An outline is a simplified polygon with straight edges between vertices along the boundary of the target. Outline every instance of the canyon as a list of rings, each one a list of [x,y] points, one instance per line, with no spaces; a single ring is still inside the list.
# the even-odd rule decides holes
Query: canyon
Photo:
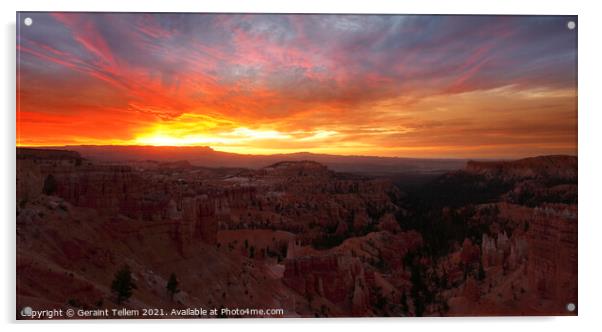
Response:
[[[395,163],[359,171],[357,166],[331,167],[334,162],[310,155],[264,157],[261,162],[222,164],[217,157],[203,165],[201,157],[194,160],[180,151],[165,155],[165,148],[119,148],[110,153],[98,147],[81,151],[52,148],[17,148],[17,309],[27,305],[39,308],[166,308],[282,308],[286,317],[535,315],[575,315],[565,309],[568,303],[577,303],[577,158],[572,156],[544,156],[511,161],[461,161],[433,166],[404,168]],[[116,272],[127,264],[137,287],[126,304],[118,304],[109,286]],[[172,297],[164,288],[171,274],[177,275],[180,291]],[[427,175],[421,183],[408,187],[401,182],[414,175]],[[414,165],[425,165],[429,162],[413,161]],[[400,173],[389,173],[397,167]]]

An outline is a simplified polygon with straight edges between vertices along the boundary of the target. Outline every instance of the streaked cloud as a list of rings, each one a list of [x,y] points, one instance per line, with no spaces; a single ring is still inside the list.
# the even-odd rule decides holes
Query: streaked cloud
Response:
[[[17,48],[19,53],[18,118],[17,132],[19,145],[108,144],[208,145],[219,150],[246,153],[272,153],[306,151],[331,153],[439,157],[520,156],[549,153],[576,154],[577,120],[576,97],[576,32],[566,29],[566,22],[576,17],[556,16],[417,16],[374,15],[254,15],[192,14],[30,13],[35,25],[20,28]]]

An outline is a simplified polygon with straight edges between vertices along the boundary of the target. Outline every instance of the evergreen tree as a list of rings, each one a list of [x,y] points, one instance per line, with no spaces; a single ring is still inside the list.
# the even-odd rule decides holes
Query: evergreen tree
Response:
[[[411,280],[412,284],[411,291],[411,296],[413,300],[414,306],[414,310],[415,316],[419,317],[423,316],[424,312],[426,308],[426,297],[428,290],[424,282],[424,274],[420,266],[416,265],[411,265]]]
[[[402,293],[400,303],[401,301],[401,309],[403,314],[407,316],[409,313],[409,306],[407,300],[407,296],[405,290]]]
[[[170,293],[172,300],[174,296],[174,295],[181,291],[178,289],[178,285],[179,283],[175,274],[176,273],[172,273],[169,278],[168,282],[167,282],[166,287],[167,291]]]
[[[484,280],[486,275],[485,272],[483,265],[482,260],[479,260],[479,266],[477,275],[477,279],[480,281]]]
[[[57,190],[58,185],[57,184],[55,177],[51,174],[49,174],[46,178],[44,182],[43,189],[43,193],[46,195],[53,195]]]
[[[131,297],[134,289],[136,289],[136,286],[132,278],[131,272],[129,266],[125,265],[115,274],[114,280],[113,280],[111,285],[111,289],[117,296],[117,303],[120,304]]]

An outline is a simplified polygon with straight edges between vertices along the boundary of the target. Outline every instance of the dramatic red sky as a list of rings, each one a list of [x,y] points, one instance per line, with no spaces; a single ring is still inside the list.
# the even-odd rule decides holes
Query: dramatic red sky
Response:
[[[283,153],[305,151],[320,153],[414,157],[517,157],[547,154],[577,154],[576,30],[567,30],[567,22],[577,17],[413,16],[164,14],[21,13],[18,26],[17,146],[46,146],[92,144],[143,145],[203,145],[222,151],[256,154]],[[26,16],[34,19],[31,27],[21,23]]]

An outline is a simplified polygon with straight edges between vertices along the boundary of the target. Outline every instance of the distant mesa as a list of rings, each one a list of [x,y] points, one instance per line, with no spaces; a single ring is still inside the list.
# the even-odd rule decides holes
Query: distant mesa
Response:
[[[17,147],[16,152],[16,159],[25,159],[52,160],[75,160],[82,159],[81,155],[75,151],[54,149],[50,149],[28,148]]]
[[[332,174],[328,167],[320,163],[314,161],[306,160],[300,161],[284,161],[276,163],[262,169],[268,174],[276,174],[280,176],[328,176]]]
[[[258,169],[265,168],[280,162],[302,162],[313,161],[323,165],[336,172],[354,173],[378,176],[405,173],[441,174],[448,171],[464,169],[467,159],[433,159],[340,155],[319,154],[304,152],[285,154],[260,155],[240,154],[216,151],[206,146],[183,146],[179,147],[165,146],[109,146],[84,145],[80,146],[47,147],[43,149],[58,149],[78,152],[84,158],[94,162],[107,163],[142,162],[154,161],[161,162],[187,161],[194,166]]]
[[[522,159],[511,161],[467,161],[466,171],[477,174],[484,175],[488,177],[512,178],[516,179],[541,177],[552,178],[577,178],[577,167],[578,161],[576,156],[560,155],[551,155],[547,156],[541,156]]]
[[[268,167],[269,168],[300,168],[321,169],[326,168],[325,166],[317,162],[309,160],[303,160],[301,161],[284,161],[276,163]]]

